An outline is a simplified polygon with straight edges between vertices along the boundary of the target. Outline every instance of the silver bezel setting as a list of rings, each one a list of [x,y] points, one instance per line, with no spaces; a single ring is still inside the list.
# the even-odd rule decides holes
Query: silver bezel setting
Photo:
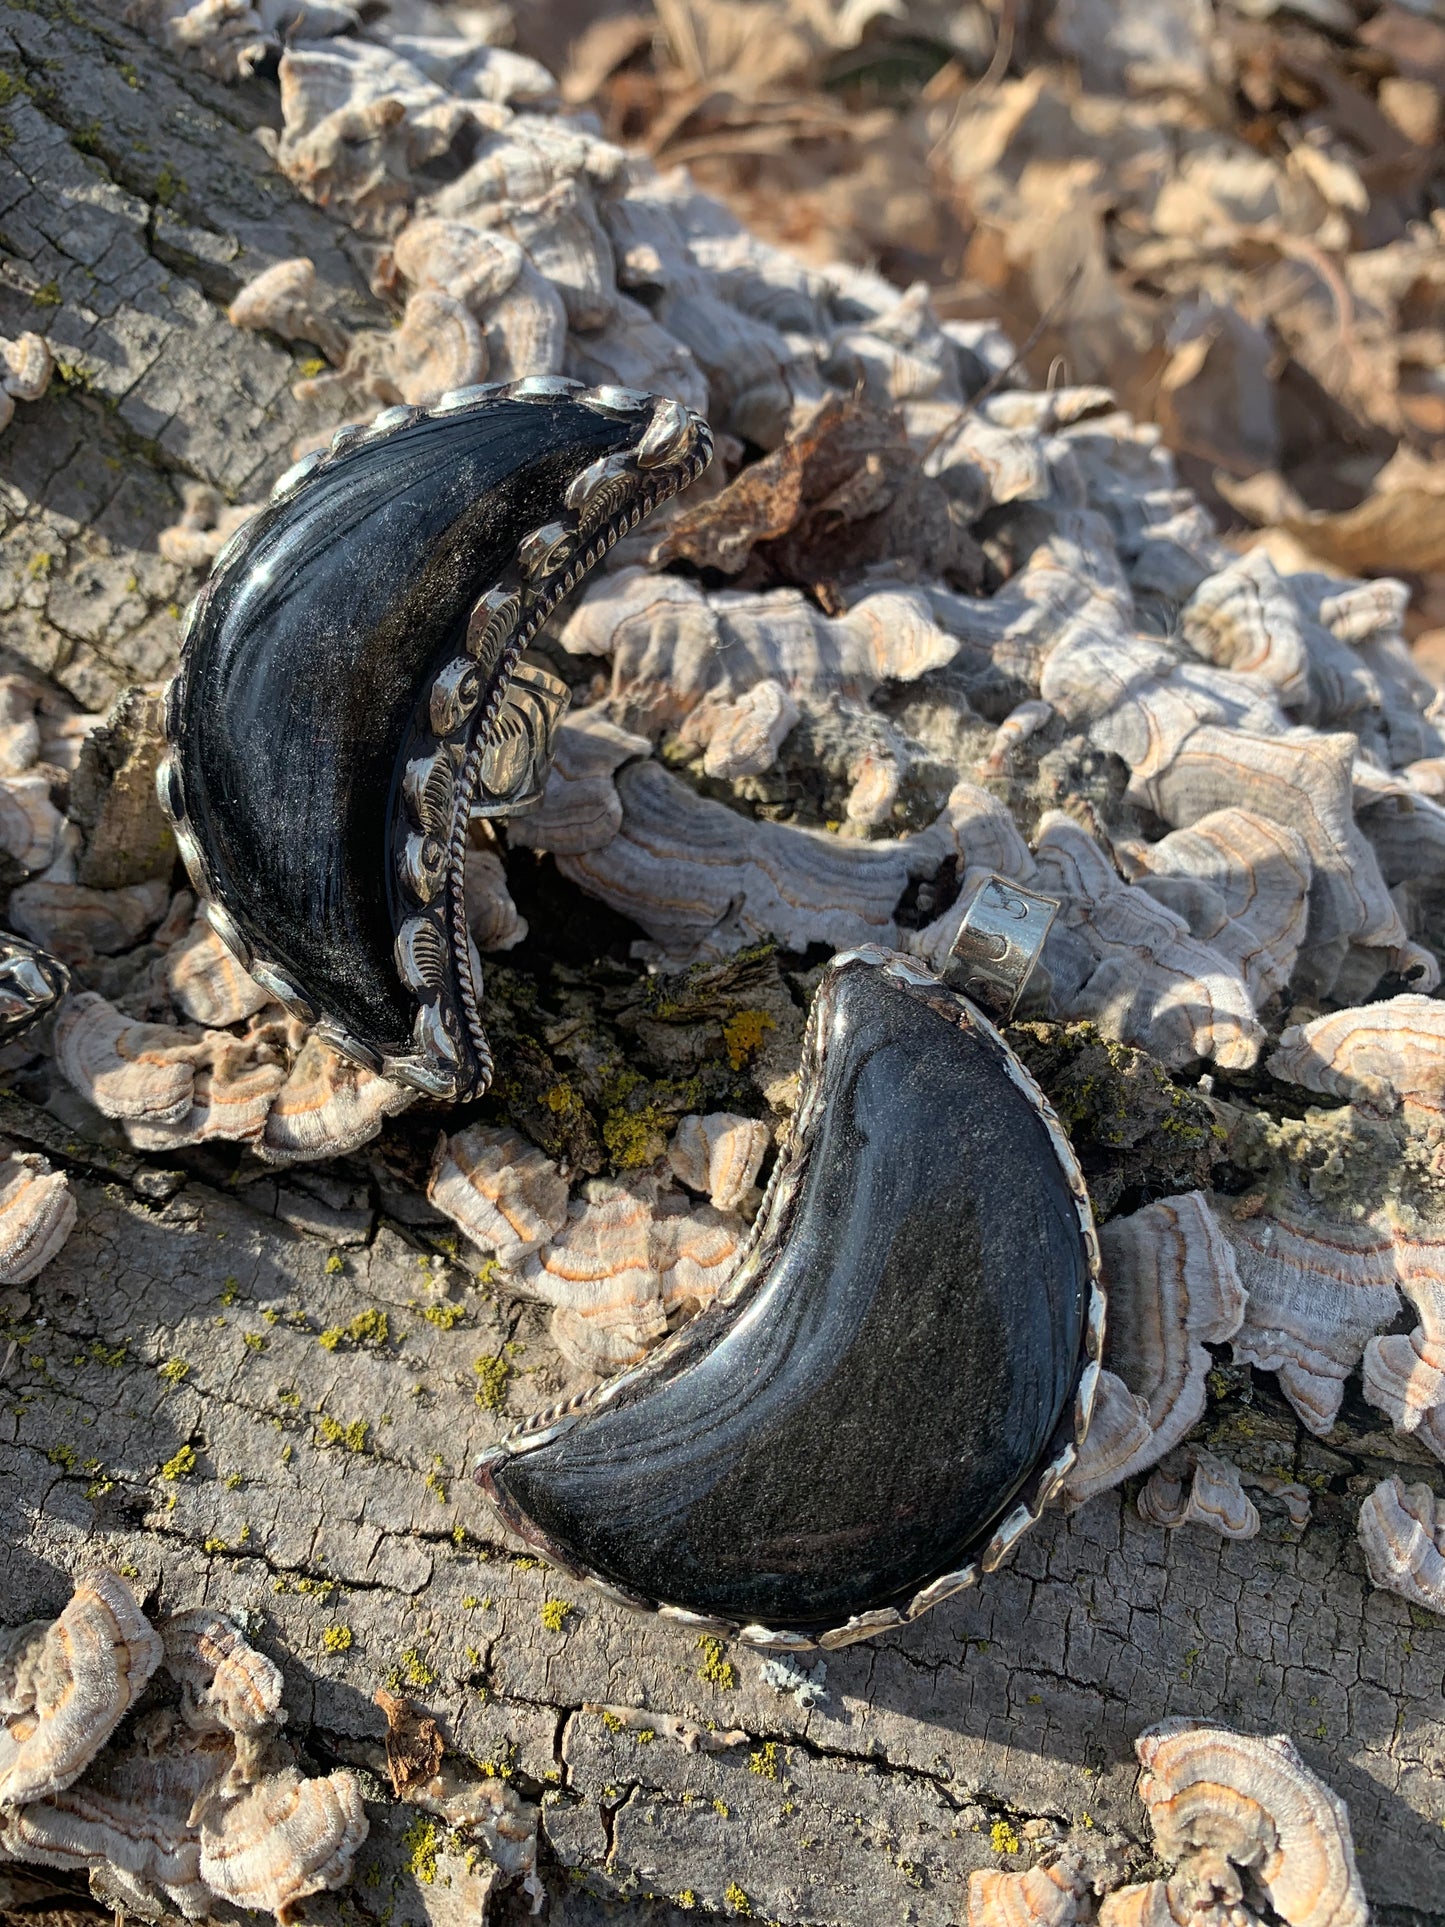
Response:
[[[763,1650],[833,1650],[910,1624],[932,1608],[996,1569],[1012,1552],[1058,1494],[1089,1429],[1101,1365],[1107,1310],[1097,1233],[1082,1170],[1060,1122],[1034,1078],[983,1011],[912,958],[870,944],[835,954],[831,969],[857,960],[876,968],[964,1028],[975,1028],[998,1045],[1007,1074],[1042,1120],[1074,1202],[1085,1253],[1088,1287],[1080,1363],[1073,1388],[1038,1464],[1018,1492],[1014,1504],[969,1564],[934,1577],[904,1604],[858,1614],[840,1626],[816,1633],[704,1617],[671,1602],[643,1602],[635,1608],[690,1626],[697,1624]],[[685,1341],[686,1327],[633,1366],[599,1386],[525,1419],[475,1461],[478,1471],[549,1443],[652,1369]],[[733,1277],[714,1302],[726,1306],[745,1294],[778,1247],[765,1246],[762,1229],[780,1198],[800,1184],[803,1161],[788,1175],[786,1153],[776,1164]],[[792,1144],[808,1137],[821,1104],[820,1079],[805,1073],[820,1066],[823,1050],[821,998],[814,996],[801,1057],[807,1094],[793,1121]],[[521,1535],[572,1578],[616,1596],[612,1582],[576,1565],[543,1533],[528,1530]]]
[[[575,478],[559,511],[518,539],[511,562],[473,608],[463,656],[444,666],[420,701],[429,727],[411,764],[431,763],[428,778],[404,786],[404,800],[391,827],[392,868],[411,913],[396,935],[397,950],[431,962],[430,976],[408,975],[396,957],[403,987],[415,1004],[413,1051],[382,1056],[333,1015],[316,1009],[279,963],[253,950],[231,916],[187,814],[179,762],[171,752],[191,637],[220,577],[245,553],[247,524],[230,538],[186,613],[179,666],[167,692],[164,724],[168,749],[157,770],[157,791],[197,897],[223,944],[290,1012],[311,1022],[328,1043],[360,1066],[440,1100],[479,1096],[491,1082],[493,1057],[481,1016],[482,974],[467,928],[463,872],[471,817],[509,815],[537,800],[568,691],[544,671],[521,665],[521,656],[558,604],[627,532],[701,473],[712,456],[711,434],[702,418],[675,401],[608,386],[592,388],[564,377],[532,377],[448,393],[431,406],[385,408],[369,426],[347,425],[335,433],[329,448],[301,459],[276,483],[270,502],[285,501],[354,448],[428,420],[502,399],[545,403],[564,398],[613,420],[635,417],[646,422],[633,446],[600,459]],[[522,777],[501,794],[488,789],[489,765],[509,732],[526,741],[509,763]],[[469,689],[466,671],[485,663],[489,696],[483,701],[481,677]],[[475,1079],[462,1077],[464,1036],[477,1064]],[[430,945],[419,925],[435,932]]]

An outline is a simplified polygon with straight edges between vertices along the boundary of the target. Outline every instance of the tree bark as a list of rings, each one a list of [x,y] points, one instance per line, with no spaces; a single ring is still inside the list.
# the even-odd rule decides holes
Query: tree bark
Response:
[[[565,1379],[538,1308],[499,1298],[446,1259],[417,1178],[439,1112],[404,1119],[391,1152],[237,1182],[217,1156],[139,1157],[63,1092],[49,1107],[5,1098],[0,1130],[72,1171],[81,1222],[58,1261],[4,1303],[12,1347],[0,1391],[0,1505],[6,1622],[55,1613],[86,1563],[118,1563],[158,1611],[204,1602],[241,1614],[285,1672],[291,1732],[320,1761],[382,1766],[375,1686],[389,1682],[437,1716],[454,1751],[507,1776],[541,1808],[542,1869],[556,1920],[654,1922],[734,1914],[843,1927],[962,1922],[969,1870],[1002,1864],[1031,1819],[1114,1841],[1136,1872],[1150,1861],[1131,1742],[1166,1714],[1220,1717],[1249,1732],[1283,1731],[1349,1804],[1362,1874],[1379,1920],[1403,1927],[1445,1922],[1445,1625],[1368,1586],[1352,1523],[1360,1496],[1413,1451],[1358,1405],[1328,1448],[1306,1435],[1268,1385],[1224,1373],[1201,1437],[1316,1488],[1315,1518],[1302,1535],[1277,1516],[1248,1544],[1145,1526],[1125,1491],[1044,1521],[1010,1566],[900,1635],[826,1656],[825,1698],[810,1711],[762,1682],[759,1654],[708,1655],[686,1632],[626,1614],[511,1553],[466,1475],[473,1454]],[[22,405],[0,444],[4,666],[41,672],[88,710],[169,672],[193,577],[155,552],[185,476],[253,500],[289,462],[291,444],[317,425],[289,393],[297,361],[275,341],[230,328],[223,303],[272,260],[305,253],[355,317],[375,316],[348,234],[291,190],[254,134],[277,110],[263,82],[222,90],[106,14],[40,0],[0,9],[0,333],[43,332],[60,369],[44,401]],[[307,1919],[444,1924],[472,1906],[460,1856],[443,1853],[431,1880],[403,1836],[414,1818],[375,1778],[371,1838],[351,1889],[307,1903]],[[588,1703],[641,1707],[745,1732],[746,1744],[695,1753],[583,1710]],[[387,1313],[388,1341],[323,1340],[371,1308]],[[570,1608],[552,1631],[541,1609],[555,1598]]]

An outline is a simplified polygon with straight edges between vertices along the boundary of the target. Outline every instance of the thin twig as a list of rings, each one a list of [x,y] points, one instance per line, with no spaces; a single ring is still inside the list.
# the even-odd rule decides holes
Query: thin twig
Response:
[[[1084,263],[1078,262],[1070,271],[1059,288],[1041,312],[1025,340],[1007,364],[993,373],[984,384],[934,436],[924,449],[922,459],[926,460],[943,441],[956,430],[967,417],[993,396],[1019,369],[1070,296],[1082,275]]]

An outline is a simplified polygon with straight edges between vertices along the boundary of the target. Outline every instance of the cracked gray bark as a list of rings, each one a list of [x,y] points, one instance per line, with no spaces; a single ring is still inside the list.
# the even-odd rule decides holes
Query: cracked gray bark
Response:
[[[77,1569],[98,1558],[134,1572],[154,1611],[206,1602],[244,1613],[285,1673],[292,1732],[319,1760],[369,1766],[373,1831],[352,1890],[307,1903],[312,1921],[460,1922],[471,1904],[461,1855],[419,1851],[415,1813],[385,1796],[375,1687],[388,1681],[436,1714],[452,1748],[541,1802],[544,1871],[555,1920],[651,1922],[739,1912],[787,1923],[960,1923],[970,1869],[999,1864],[1031,1818],[1115,1841],[1137,1873],[1149,1862],[1131,1741],[1165,1714],[1221,1717],[1249,1731],[1285,1731],[1350,1806],[1364,1882],[1383,1922],[1445,1923],[1445,1626],[1368,1587],[1352,1524],[1360,1494],[1412,1451],[1356,1405],[1329,1447],[1307,1438],[1268,1388],[1225,1373],[1205,1433],[1247,1466],[1267,1445],[1319,1493],[1303,1537],[1276,1518],[1245,1545],[1145,1527],[1126,1492],[1044,1521],[1012,1566],[902,1635],[828,1657],[825,1700],[810,1713],[762,1684],[756,1653],[711,1654],[678,1629],[629,1617],[510,1552],[464,1474],[474,1452],[565,1383],[538,1310],[499,1300],[438,1252],[433,1218],[380,1157],[263,1179],[228,1193],[202,1154],[167,1166],[133,1154],[76,1102],[58,1117],[6,1098],[0,1128],[72,1169],[82,1220],[66,1251],[35,1286],[8,1295],[0,1412],[0,1534],[7,1549],[4,1621],[56,1612]],[[8,666],[42,671],[87,708],[168,671],[192,577],[155,553],[184,476],[243,500],[260,495],[315,423],[289,393],[298,357],[271,340],[230,329],[221,307],[244,279],[283,256],[308,253],[345,310],[372,313],[349,236],[291,192],[253,132],[275,109],[260,87],[225,91],[169,61],[114,19],[61,4],[0,11],[0,332],[44,332],[61,370],[44,401],[22,406],[0,445],[0,637]],[[587,1702],[644,1707],[747,1731],[749,1745],[696,1755],[581,1710]]]

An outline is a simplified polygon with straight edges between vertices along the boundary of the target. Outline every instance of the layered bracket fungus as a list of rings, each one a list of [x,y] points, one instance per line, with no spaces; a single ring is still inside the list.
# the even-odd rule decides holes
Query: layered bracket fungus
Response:
[[[127,1583],[111,1571],[84,1576],[58,1620],[15,1629],[0,1656],[0,1859],[88,1875],[94,1892],[116,1907],[152,1917],[168,1903],[190,1919],[206,1918],[218,1900],[290,1921],[307,1895],[346,1884],[368,1827],[356,1776],[344,1767],[320,1778],[302,1775],[278,1734],[285,1717],[280,1672],[226,1616],[203,1607],[173,1615],[157,1630],[145,1619]],[[154,1678],[156,1685],[139,1714],[136,1702]]]
[[[1221,1725],[1174,1719],[1147,1729],[1135,1743],[1142,1770],[1138,1791],[1147,1808],[1158,1854],[1174,1870],[1166,1877],[1109,1893],[1099,1909],[1100,1927],[1184,1927],[1203,1918],[1218,1918],[1245,1927],[1267,1918],[1280,1918],[1291,1927],[1367,1927],[1369,1912],[1357,1870],[1348,1814],[1343,1802],[1307,1768],[1288,1737],[1249,1737]]]
[[[1422,1482],[1408,1485],[1397,1475],[1381,1481],[1361,1505],[1358,1521],[1359,1536],[1371,1579],[1376,1585],[1397,1593],[1410,1604],[1445,1615],[1445,1510],[1429,1486]]]

